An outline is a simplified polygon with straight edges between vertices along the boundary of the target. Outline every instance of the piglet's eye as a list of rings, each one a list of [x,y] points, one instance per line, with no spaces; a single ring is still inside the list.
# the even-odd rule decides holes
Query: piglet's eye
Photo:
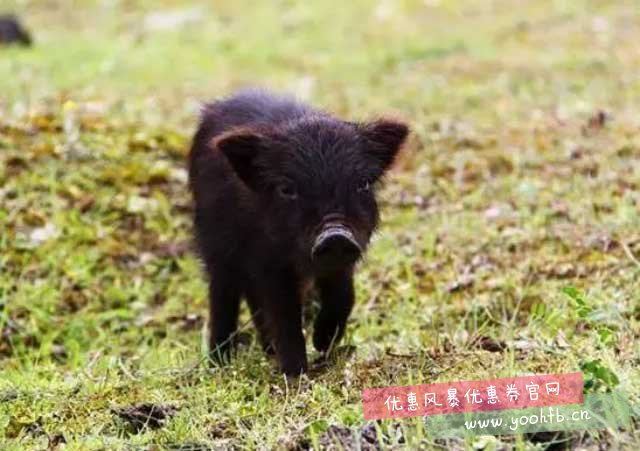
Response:
[[[371,184],[369,180],[365,178],[364,178],[359,181],[357,188],[358,193],[363,193],[367,192],[371,190]]]
[[[278,195],[282,198],[286,200],[293,200],[297,199],[298,195],[297,188],[293,183],[289,182],[284,182],[277,186],[276,191]]]

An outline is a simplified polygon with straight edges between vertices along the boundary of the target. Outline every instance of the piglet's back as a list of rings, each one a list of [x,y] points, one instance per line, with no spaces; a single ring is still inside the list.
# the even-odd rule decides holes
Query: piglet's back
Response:
[[[237,127],[264,125],[276,126],[309,114],[313,113],[312,109],[298,102],[291,97],[283,95],[276,95],[260,89],[247,89],[225,99],[206,104],[202,109],[200,125],[195,136],[190,158],[190,163],[193,168],[196,161],[210,149],[210,144],[213,138],[220,134]]]

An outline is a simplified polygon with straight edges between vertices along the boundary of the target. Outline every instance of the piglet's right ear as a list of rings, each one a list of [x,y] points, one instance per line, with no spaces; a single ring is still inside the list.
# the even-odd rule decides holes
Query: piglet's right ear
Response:
[[[266,137],[250,129],[238,129],[226,132],[215,138],[212,142],[212,146],[220,151],[227,159],[235,172],[242,181],[250,187],[255,187],[257,180],[257,173],[255,165],[255,158],[260,150],[264,145]]]

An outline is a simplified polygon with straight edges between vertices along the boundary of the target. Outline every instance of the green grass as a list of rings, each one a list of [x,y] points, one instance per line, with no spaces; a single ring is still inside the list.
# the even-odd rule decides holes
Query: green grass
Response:
[[[347,447],[345,427],[358,436],[365,427],[360,398],[361,388],[584,370],[589,391],[616,386],[627,391],[636,410],[640,402],[640,77],[640,13],[636,1],[539,1],[219,2],[208,7],[182,1],[30,1],[0,2],[0,10],[16,10],[35,33],[33,49],[0,48],[0,449],[43,449],[64,439],[67,449],[114,449],[195,445],[244,448]],[[399,114],[411,122],[415,135],[382,194],[383,225],[357,278],[357,303],[341,353],[330,367],[288,385],[261,353],[250,323],[242,329],[248,338],[231,367],[211,370],[202,365],[202,330],[206,312],[206,290],[199,263],[187,247],[190,237],[189,196],[185,181],[185,157],[200,101],[219,96],[250,83],[289,91],[346,117],[361,119],[384,113]],[[549,445],[524,436],[438,442],[426,435],[420,419],[380,422],[376,426],[384,448],[544,449]],[[577,432],[559,436],[560,446],[640,449],[638,421],[632,430]],[[144,403],[175,406],[178,411],[159,428],[133,429],[113,411]],[[192,22],[167,29],[154,29],[149,14],[186,11]],[[486,342],[502,344],[505,349],[492,352]],[[596,121],[599,110],[607,113],[604,123]]]

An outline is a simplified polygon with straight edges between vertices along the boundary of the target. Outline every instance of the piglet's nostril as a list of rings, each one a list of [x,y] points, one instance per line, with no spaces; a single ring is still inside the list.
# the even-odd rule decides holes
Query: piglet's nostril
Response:
[[[335,264],[347,264],[355,262],[359,257],[362,252],[362,250],[351,230],[343,224],[338,222],[330,222],[324,224],[315,240],[311,250],[311,257],[313,261]]]
[[[350,263],[356,261],[359,257],[361,253],[359,246],[352,241],[340,236],[333,236],[328,238],[321,244],[317,247],[313,256],[315,260],[325,259],[329,259],[337,263]]]

